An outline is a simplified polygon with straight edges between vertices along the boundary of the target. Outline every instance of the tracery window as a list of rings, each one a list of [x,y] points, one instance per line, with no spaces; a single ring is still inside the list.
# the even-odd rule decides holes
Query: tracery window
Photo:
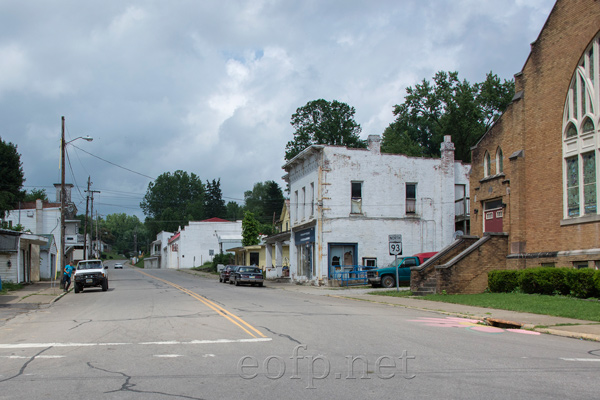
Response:
[[[496,174],[499,174],[503,172],[503,153],[501,148],[499,146],[496,153]]]
[[[491,158],[489,152],[486,151],[484,157],[484,177],[489,177],[491,174]]]
[[[597,160],[599,151],[600,135],[599,127],[600,121],[599,71],[600,35],[598,35],[584,53],[573,75],[565,103],[563,117],[563,192],[564,218],[575,218],[592,214],[598,214],[598,182],[597,177],[599,173]]]

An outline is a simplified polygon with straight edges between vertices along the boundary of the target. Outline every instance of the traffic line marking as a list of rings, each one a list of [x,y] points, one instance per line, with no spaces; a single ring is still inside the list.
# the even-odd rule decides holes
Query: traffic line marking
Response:
[[[35,356],[32,358],[39,359],[50,359],[65,358],[65,356],[55,355],[54,356],[50,355],[38,355],[40,356]],[[4,358],[13,359],[30,359],[33,357],[23,356],[17,356],[13,355],[11,356],[0,356],[0,357]]]
[[[263,338],[267,337],[257,329],[239,317],[203,296],[181,286],[166,280],[157,277],[142,271],[136,269],[136,271],[151,278],[158,280],[179,290],[198,300],[240,328],[252,337],[257,338],[257,335]]]
[[[600,358],[560,358],[561,360],[568,361],[587,362],[600,362]]]
[[[28,343],[6,344],[0,344],[0,349],[16,349],[58,347],[81,347],[104,346],[117,346],[140,345],[192,345],[215,344],[240,343],[251,343],[272,341],[272,338],[268,338],[239,339],[226,339],[204,340],[180,341],[145,342],[135,343]]]

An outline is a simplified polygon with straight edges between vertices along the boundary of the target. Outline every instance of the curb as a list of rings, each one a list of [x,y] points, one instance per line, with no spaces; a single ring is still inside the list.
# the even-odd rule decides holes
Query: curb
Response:
[[[56,302],[66,295],[67,293],[71,292],[72,288],[71,290],[70,288],[68,292],[63,292],[54,298],[50,303],[50,305],[54,304]]]
[[[338,296],[330,295],[328,296],[348,299],[358,301],[363,301],[400,307],[411,309],[431,312],[463,318],[467,318],[479,320],[482,323],[491,326],[495,326],[494,323],[512,325],[521,327],[520,329],[533,331],[545,334],[583,340],[587,340],[600,342],[600,335],[576,332],[571,332],[548,328],[539,328],[535,325],[522,323],[513,321],[508,321],[462,313],[420,307],[410,306],[382,301],[380,300],[371,300],[363,299],[347,296]]]

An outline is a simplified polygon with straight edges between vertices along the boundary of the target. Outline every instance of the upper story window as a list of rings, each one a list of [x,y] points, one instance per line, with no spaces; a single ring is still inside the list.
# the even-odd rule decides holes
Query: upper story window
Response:
[[[503,173],[503,153],[501,148],[499,146],[496,153],[496,173],[498,174]]]
[[[298,211],[299,205],[299,197],[297,189],[294,193],[294,221],[298,222],[298,215],[299,209]]]
[[[312,217],[314,216],[314,212],[315,206],[314,208],[315,202],[314,183],[315,182],[311,182],[310,187],[310,217]]]
[[[300,210],[301,216],[300,214],[300,219],[303,220],[305,219],[306,197],[306,188],[304,187],[302,187],[301,193],[300,206]]]
[[[489,152],[486,151],[484,157],[484,177],[489,177],[491,174],[491,157],[489,153]]]
[[[406,183],[406,213],[408,214],[412,214],[416,213],[416,186],[418,186],[414,183]]]
[[[597,178],[599,171],[598,161],[599,141],[600,136],[598,128],[600,113],[599,62],[600,34],[592,42],[580,60],[571,80],[564,107],[562,132],[563,142],[563,200],[564,218],[575,218],[585,215],[598,214],[598,183]]]
[[[362,182],[351,182],[351,214],[362,214]]]

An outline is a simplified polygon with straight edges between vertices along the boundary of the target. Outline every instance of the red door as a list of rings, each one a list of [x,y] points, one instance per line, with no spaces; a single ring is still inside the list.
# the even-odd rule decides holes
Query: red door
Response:
[[[503,232],[503,209],[501,200],[496,200],[489,202],[485,203],[484,208],[484,232]]]

